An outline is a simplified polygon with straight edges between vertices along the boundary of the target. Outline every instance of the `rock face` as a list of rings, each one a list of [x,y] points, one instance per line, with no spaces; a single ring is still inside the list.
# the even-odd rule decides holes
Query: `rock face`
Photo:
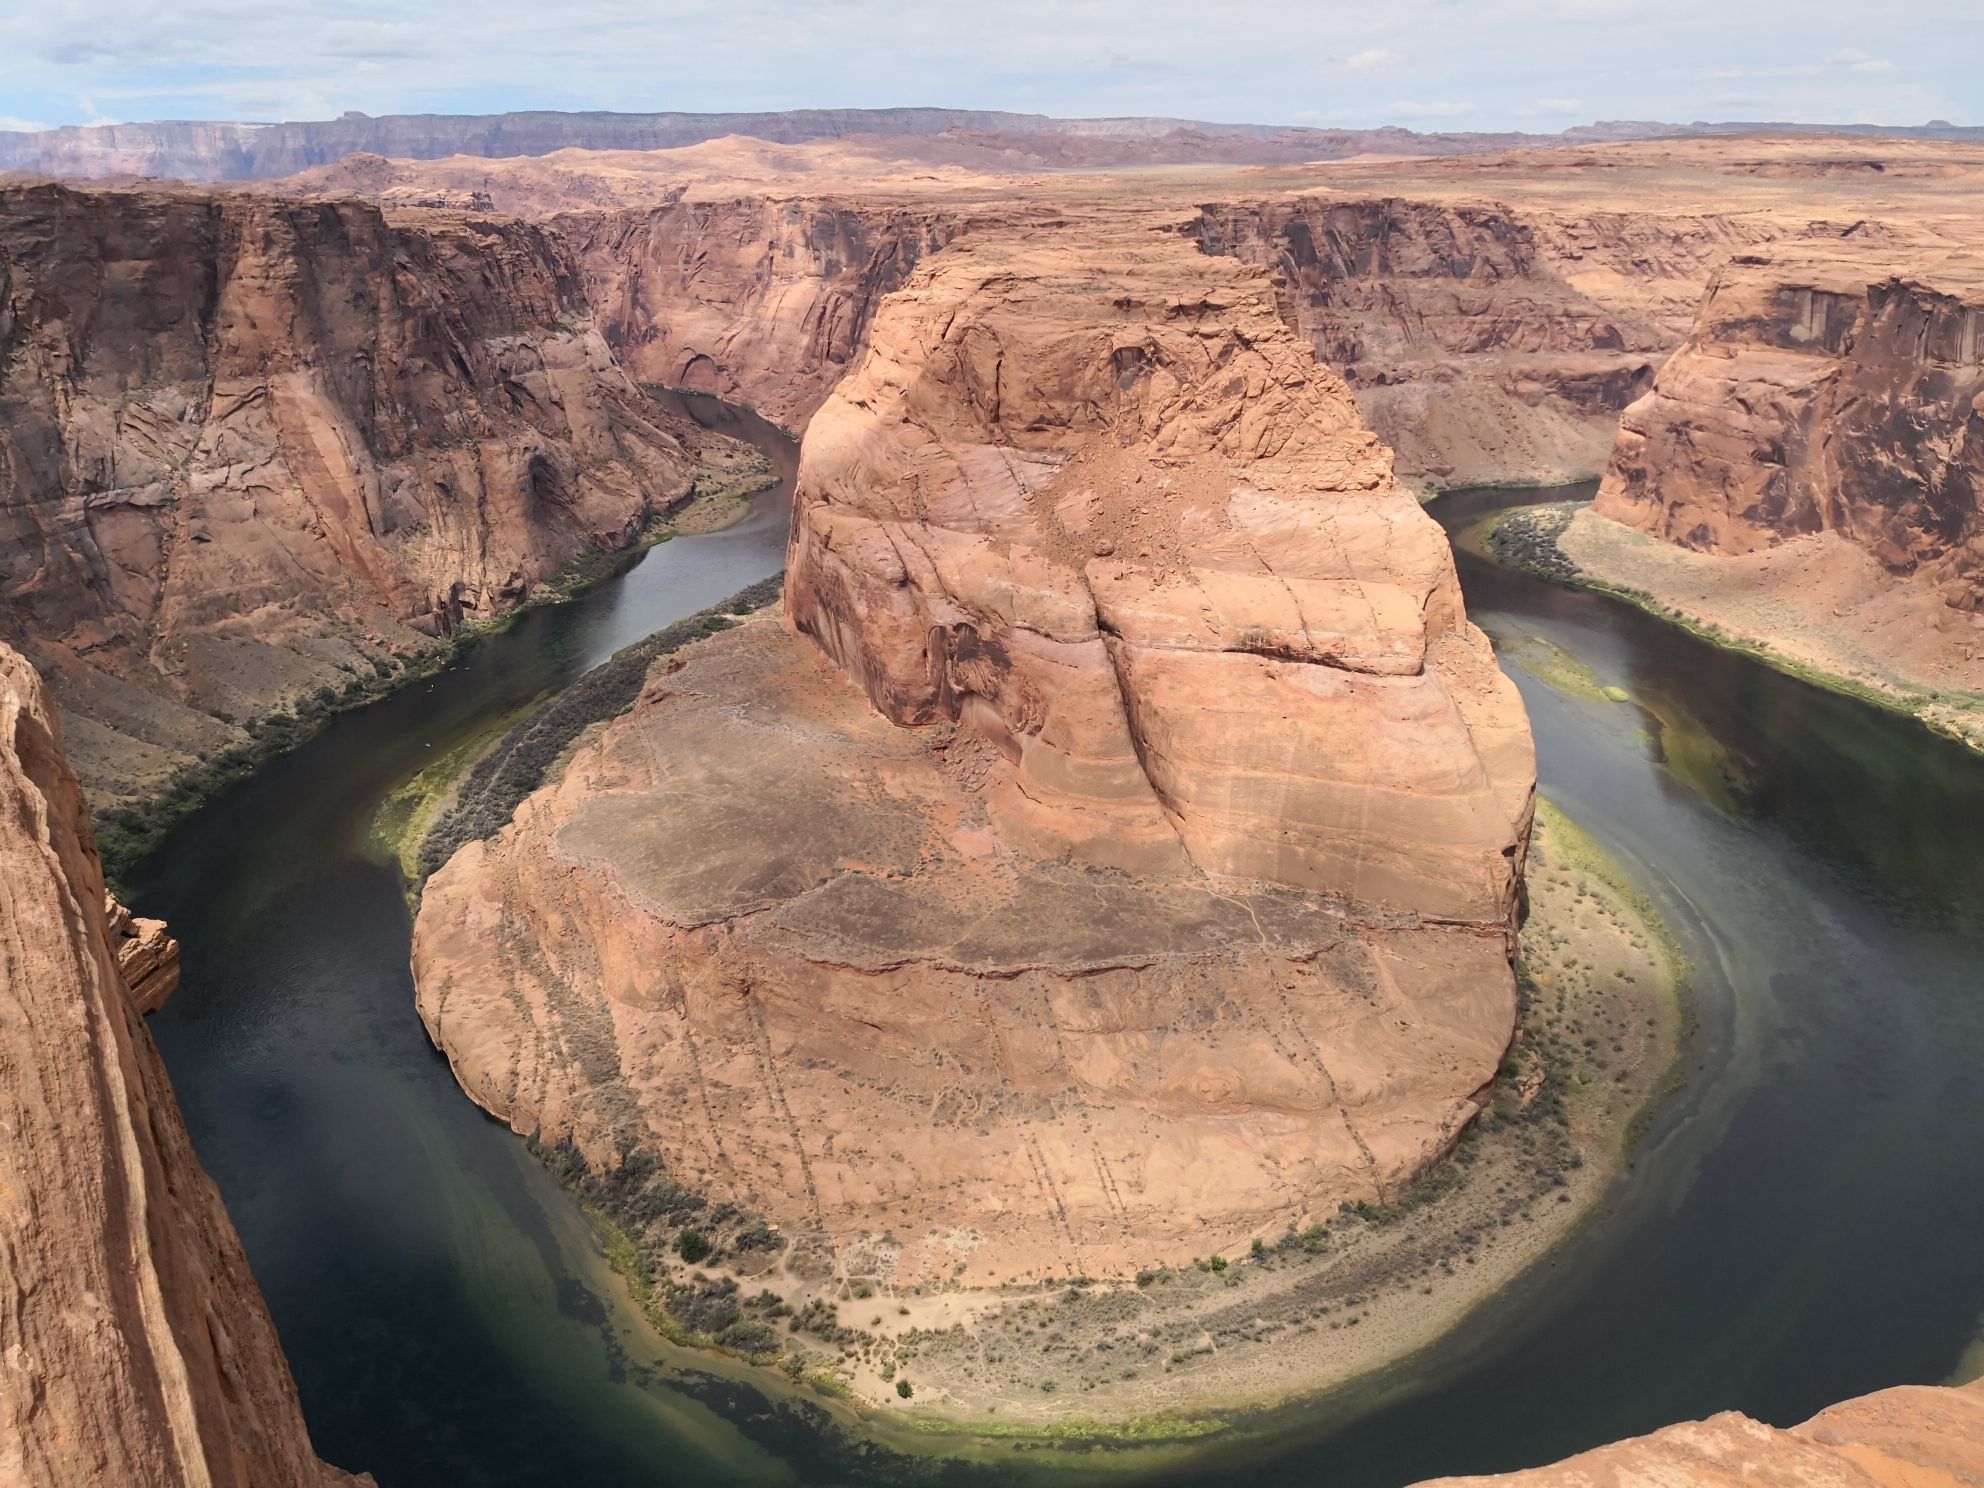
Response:
[[[1599,514],[1692,549],[1737,555],[1814,533],[1833,533],[1866,550],[1891,574],[1918,578],[1957,611],[1984,609],[1984,257],[1953,255],[1898,265],[1880,255],[1781,250],[1738,257],[1718,276],[1688,340],[1661,371],[1651,395],[1628,410],[1595,509]]]
[[[1103,218],[966,235],[919,267],[879,311],[866,355],[811,422],[786,579],[790,631],[755,620],[657,668],[639,705],[606,728],[493,839],[468,845],[425,887],[414,951],[422,1015],[471,1095],[514,1126],[610,1169],[638,1151],[714,1203],[762,1211],[832,1267],[975,1285],[1060,1275],[1119,1276],[1401,1190],[1455,1141],[1497,1068],[1514,1021],[1507,937],[1534,773],[1521,705],[1462,613],[1449,554],[1335,380],[1287,329],[1259,272],[1198,250],[1178,219]]]
[[[624,365],[641,380],[690,387],[751,404],[776,422],[801,427],[860,354],[881,297],[898,288],[921,260],[947,243],[966,215],[963,211],[815,199],[744,198],[717,202],[680,202],[656,209],[558,218],[554,223],[582,267],[586,296],[600,329]]]
[[[815,419],[805,445],[788,567],[788,613],[898,726],[962,721],[1012,761],[1012,778],[987,802],[1000,832],[1050,858],[1064,852],[1135,873],[1195,869],[1485,924],[1507,922],[1533,773],[1522,712],[1466,621],[1446,541],[1392,477],[1390,452],[1359,422],[1342,383],[1286,331],[1259,274],[1131,228],[1070,243],[1058,230],[1010,232],[953,247],[891,302],[866,359]]]
[[[0,191],[0,631],[51,675],[85,782],[137,793],[191,757],[243,737],[235,724],[322,685],[337,689],[471,614],[492,614],[582,550],[628,542],[654,508],[686,493],[705,436],[660,414],[619,369],[587,318],[576,278],[550,238],[531,226],[426,213],[388,220],[375,207],[163,192],[81,192],[48,185]]]
[[[1231,252],[1276,274],[1284,311],[1324,361],[1347,377],[1365,420],[1397,451],[1400,473],[1423,486],[1506,481],[1549,483],[1583,478],[1603,468],[1621,411],[1649,389],[1659,363],[1678,341],[1712,267],[1731,249],[1757,240],[1760,228],[1709,217],[1654,220],[1630,212],[1554,213],[1392,198],[1353,200],[1313,198],[1207,207],[1198,227],[1210,251]],[[1685,308],[1678,324],[1670,311],[1676,297]]]
[[[1888,1389],[1831,1407],[1791,1430],[1777,1430],[1733,1412],[1596,1449],[1548,1467],[1494,1476],[1437,1480],[1421,1488],[1492,1484],[1507,1488],[1659,1488],[1680,1483],[1695,1488],[1752,1488],[1967,1488],[1984,1482],[1984,1381],[1959,1388],[1917,1386]]]
[[[105,897],[78,782],[65,763],[53,708],[33,671],[19,655],[0,646],[0,1072],[0,1308],[0,1481],[23,1488],[182,1488],[325,1488],[354,1481],[314,1457],[274,1330],[218,1194],[199,1166],[140,1011],[165,997],[177,977],[177,948],[156,922],[131,919]]]

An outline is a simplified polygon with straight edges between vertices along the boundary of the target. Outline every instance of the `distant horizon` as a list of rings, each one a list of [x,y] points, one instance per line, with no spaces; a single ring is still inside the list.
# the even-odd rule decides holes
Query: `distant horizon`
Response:
[[[1416,135],[1485,136],[1519,134],[1549,137],[1603,129],[1750,130],[1786,129],[1817,133],[1942,129],[1971,132],[1984,126],[1944,117],[1841,121],[1791,117],[1699,117],[1693,119],[1615,116],[1524,126],[1495,126],[1463,120],[1360,123],[1297,121],[1262,118],[1209,118],[1169,112],[1061,113],[1038,109],[931,103],[856,104],[802,104],[776,108],[664,108],[527,106],[480,109],[417,107],[376,111],[352,108],[322,115],[256,118],[220,115],[98,119],[47,123],[0,114],[0,134],[40,134],[76,130],[178,126],[267,127],[328,124],[348,121],[435,118],[495,118],[526,115],[648,117],[756,117],[825,114],[896,114],[918,112],[1004,115],[1076,124],[1124,121],[1173,123],[1183,128],[1260,129],[1338,133],[1402,132]]]
[[[1795,121],[1822,128],[1939,119],[1961,128],[1984,124],[1984,34],[1973,0],[1919,0],[1873,23],[1857,0],[1394,0],[1384,8],[1326,0],[1298,9],[1258,0],[1005,0],[995,11],[884,0],[574,0],[555,11],[519,0],[75,0],[0,9],[0,127],[17,130],[120,122],[321,122],[355,109],[373,116],[531,112],[768,112],[847,107],[908,86],[952,95],[950,106],[1078,118],[1153,117],[1255,121],[1294,127],[1553,133],[1581,119]]]

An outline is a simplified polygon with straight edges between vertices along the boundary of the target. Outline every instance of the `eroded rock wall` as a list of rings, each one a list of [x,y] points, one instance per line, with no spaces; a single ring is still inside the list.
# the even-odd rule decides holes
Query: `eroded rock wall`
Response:
[[[1522,711],[1465,616],[1446,540],[1392,475],[1392,454],[1361,422],[1342,382],[1283,325],[1263,274],[1142,223],[992,232],[959,240],[889,301],[863,363],[815,418],[802,459],[786,590],[788,614],[899,725],[959,721],[993,742],[1014,772],[991,806],[1003,829],[1047,857],[1064,852],[1134,872],[1196,869],[1493,925],[1509,919],[1533,773]]]
[[[775,421],[800,429],[861,353],[880,300],[902,284],[918,263],[949,240],[969,214],[961,210],[815,198],[752,197],[726,201],[681,201],[657,209],[559,217],[555,223],[583,270],[586,294],[599,327],[627,369],[644,381],[695,388],[751,405]]]
[[[139,1015],[166,997],[177,977],[177,948],[157,922],[132,919],[106,898],[78,782],[65,761],[54,708],[32,669],[19,654],[0,646],[0,1130],[0,1459],[0,1482],[25,1488],[329,1488],[354,1481],[315,1458],[272,1324],[217,1192],[197,1163],[164,1070]]]
[[[1984,607],[1984,259],[1954,254],[1899,262],[1882,256],[1785,248],[1737,257],[1720,273],[1685,344],[1662,369],[1651,394],[1628,411],[1594,509],[1602,515],[1694,550],[1740,555],[1817,532],[1836,534],[1868,552],[1891,574],[1918,578],[1958,611]]]
[[[1316,197],[1204,207],[1198,228],[1209,251],[1236,254],[1276,275],[1283,312],[1324,362],[1347,378],[1364,419],[1397,453],[1399,474],[1421,487],[1505,482],[1556,483],[1591,476],[1604,468],[1621,410],[1649,390],[1656,370],[1684,333],[1710,273],[1727,254],[1770,231],[1760,224],[1706,217],[1643,216],[1618,212],[1559,214],[1392,198],[1361,200]]]
[[[192,756],[240,739],[239,723],[321,685],[335,689],[470,615],[492,614],[583,550],[628,542],[653,508],[685,493],[696,462],[694,435],[661,416],[618,367],[588,318],[577,278],[549,236],[529,225],[424,213],[390,219],[369,206],[160,191],[81,191],[46,186],[0,190],[0,631],[51,675],[84,779],[111,795],[142,793]]]

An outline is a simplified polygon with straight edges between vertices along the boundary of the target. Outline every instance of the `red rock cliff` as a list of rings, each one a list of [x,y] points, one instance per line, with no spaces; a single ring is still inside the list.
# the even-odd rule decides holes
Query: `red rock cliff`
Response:
[[[815,198],[744,198],[714,202],[681,201],[661,208],[559,218],[555,224],[582,267],[588,300],[602,332],[628,369],[644,380],[695,388],[751,404],[776,421],[800,428],[859,356],[881,298],[899,287],[922,258],[940,249],[968,216],[963,211]]]
[[[1738,555],[1814,533],[1832,533],[1867,551],[1891,574],[1920,578],[1958,611],[1984,609],[1984,260],[1964,255],[1921,256],[1899,263],[1880,255],[1786,249],[1737,257],[1717,278],[1687,341],[1661,371],[1651,394],[1627,411],[1595,511],[1689,549]]]
[[[19,655],[0,646],[0,1128],[8,1134],[0,1147],[0,1482],[29,1488],[328,1488],[353,1481],[314,1457],[275,1332],[217,1192],[197,1163],[164,1070],[139,1014],[166,996],[176,978],[176,948],[156,922],[131,920],[106,899],[78,782],[65,761],[53,707],[34,672]]]
[[[622,373],[588,320],[577,280],[548,236],[530,225],[422,213],[390,220],[370,206],[158,191],[87,192],[47,186],[0,190],[0,631],[51,674],[86,782],[154,783],[191,755],[239,737],[232,723],[364,668],[469,614],[492,613],[585,548],[626,542],[653,507],[685,492],[695,464],[691,435],[665,421]]]

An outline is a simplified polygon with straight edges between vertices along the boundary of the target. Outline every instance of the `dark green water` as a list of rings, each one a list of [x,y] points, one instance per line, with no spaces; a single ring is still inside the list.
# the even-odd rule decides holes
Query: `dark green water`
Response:
[[[483,642],[443,677],[348,717],[189,821],[146,869],[136,906],[171,920],[185,945],[185,985],[154,1025],[203,1160],[221,1187],[277,1320],[320,1451],[393,1487],[1123,1480],[1378,1485],[1531,1464],[1679,1418],[1735,1407],[1783,1424],[1867,1388],[1946,1377],[1984,1320],[1984,765],[1907,724],[1712,649],[1625,606],[1547,586],[1461,555],[1473,615],[1516,655],[1547,639],[1636,702],[1581,701],[1515,672],[1535,721],[1544,790],[1639,870],[1697,962],[1699,1020],[1687,1090],[1667,1107],[1605,1211],[1566,1248],[1432,1352],[1352,1391],[1250,1420],[1201,1448],[1086,1453],[862,1439],[824,1409],[667,1351],[629,1317],[579,1215],[512,1138],[463,1099],[413,1014],[406,910],[395,873],[366,839],[377,802],[437,751],[643,635],[777,570],[784,548],[784,488],[739,529],[657,547],[626,576]],[[759,441],[790,473],[792,446],[748,417],[698,401],[699,412]],[[1433,508],[1454,531],[1512,497],[1458,492]]]

